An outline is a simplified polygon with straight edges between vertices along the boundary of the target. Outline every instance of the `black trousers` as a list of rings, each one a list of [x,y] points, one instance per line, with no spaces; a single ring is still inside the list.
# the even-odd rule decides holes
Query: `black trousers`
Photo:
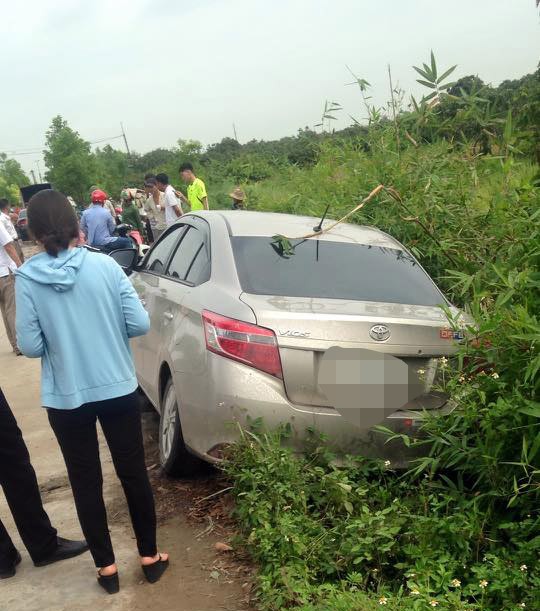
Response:
[[[57,532],[52,526],[42,504],[35,472],[31,464],[28,451],[14,416],[3,393],[0,388],[0,483],[22,540],[34,562],[38,562],[53,554],[57,546]],[[17,552],[10,537],[0,520],[0,569],[9,568],[15,559]]]
[[[106,510],[103,498],[103,483],[96,424],[99,421],[111,453],[115,469],[125,492],[140,556],[153,556],[157,553],[156,542],[156,519],[153,495],[146,470],[141,423],[137,394],[133,394],[104,401],[89,403],[75,409],[48,409],[49,420],[59,443],[65,461],[78,515],[82,529],[97,567],[103,567],[114,563],[115,559],[107,522]]]

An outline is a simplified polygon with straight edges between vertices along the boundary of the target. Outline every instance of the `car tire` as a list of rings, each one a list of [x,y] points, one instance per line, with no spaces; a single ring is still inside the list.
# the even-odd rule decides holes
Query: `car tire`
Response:
[[[159,451],[161,464],[165,472],[170,476],[189,477],[195,475],[200,472],[205,463],[189,451],[184,443],[179,414],[177,397],[173,381],[169,379],[165,388],[161,408],[159,431]]]

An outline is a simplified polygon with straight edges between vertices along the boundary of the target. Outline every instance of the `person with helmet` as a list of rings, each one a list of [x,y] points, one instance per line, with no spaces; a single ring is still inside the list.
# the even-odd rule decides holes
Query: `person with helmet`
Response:
[[[113,204],[109,198],[107,197],[104,203],[104,208],[109,211],[114,220],[116,221],[117,216],[115,208]],[[100,190],[98,186],[94,185],[90,188],[90,198],[92,194],[95,190]],[[90,204],[89,208],[91,208],[93,204]]]
[[[83,212],[80,225],[86,237],[88,244],[105,252],[109,252],[120,249],[133,247],[131,239],[126,237],[117,237],[113,235],[116,228],[115,222],[109,211],[103,207],[107,198],[106,192],[96,188],[91,195],[92,206]]]

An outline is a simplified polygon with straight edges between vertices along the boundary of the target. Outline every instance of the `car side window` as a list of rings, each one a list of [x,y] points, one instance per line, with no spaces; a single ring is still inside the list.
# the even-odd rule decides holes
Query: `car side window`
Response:
[[[210,277],[210,258],[207,243],[203,243],[197,253],[194,260],[189,268],[185,280],[193,284],[197,285],[207,281]]]
[[[210,260],[208,254],[208,249],[206,236],[204,231],[194,227],[189,227],[172,258],[167,271],[167,275],[173,278],[189,282],[196,285],[206,281],[210,275]]]
[[[144,265],[144,270],[160,274],[164,273],[166,264],[173,249],[181,234],[186,231],[186,227],[180,225],[169,232],[160,240],[156,244],[152,249]]]

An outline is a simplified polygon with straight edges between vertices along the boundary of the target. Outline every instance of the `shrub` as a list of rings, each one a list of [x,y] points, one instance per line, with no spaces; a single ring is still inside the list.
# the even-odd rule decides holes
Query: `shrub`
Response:
[[[540,607],[540,575],[537,568],[540,549],[540,207],[538,165],[519,150],[534,151],[526,132],[514,133],[510,114],[497,138],[497,155],[478,155],[476,143],[447,138],[453,125],[447,121],[443,132],[433,131],[430,143],[410,143],[402,130],[399,151],[393,126],[385,121],[346,141],[323,140],[316,165],[304,169],[292,168],[251,186],[252,200],[259,209],[321,215],[328,203],[332,217],[338,218],[381,182],[401,194],[397,200],[384,195],[370,202],[352,220],[383,228],[410,248],[455,304],[468,310],[477,323],[452,369],[448,363],[444,383],[459,405],[450,417],[426,419],[421,440],[402,438],[406,444],[423,444],[424,454],[404,473],[396,473],[382,463],[351,456],[343,466],[336,467],[327,445],[317,445],[304,457],[295,457],[279,443],[287,429],[274,434],[248,432],[233,450],[226,468],[234,482],[236,513],[246,545],[260,566],[258,597],[263,609],[297,608],[306,611],[339,610],[348,611],[376,608],[411,610],[431,608],[493,610]],[[380,434],[392,435],[381,426]]]

